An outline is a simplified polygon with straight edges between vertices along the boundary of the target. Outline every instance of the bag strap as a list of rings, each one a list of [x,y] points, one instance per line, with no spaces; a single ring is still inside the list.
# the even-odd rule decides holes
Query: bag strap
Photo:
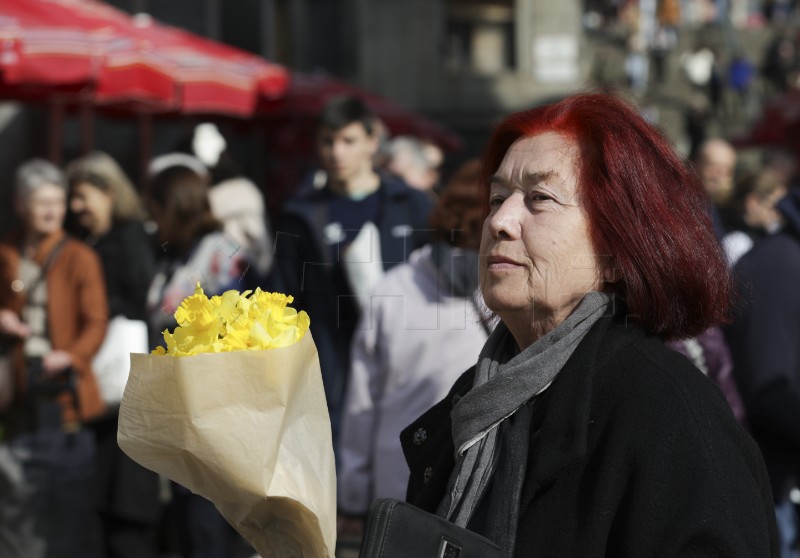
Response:
[[[64,247],[67,241],[66,235],[58,241],[58,242],[50,252],[42,265],[39,276],[34,280],[30,287],[25,290],[26,299],[40,284],[45,278],[50,268]]]

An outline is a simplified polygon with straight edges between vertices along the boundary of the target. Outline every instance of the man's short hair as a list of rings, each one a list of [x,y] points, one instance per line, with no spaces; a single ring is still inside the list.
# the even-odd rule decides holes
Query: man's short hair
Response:
[[[324,108],[319,120],[319,129],[326,128],[332,130],[339,130],[353,123],[361,123],[364,128],[369,135],[373,134],[375,127],[375,115],[360,98],[352,96],[341,96],[335,97],[328,101]]]

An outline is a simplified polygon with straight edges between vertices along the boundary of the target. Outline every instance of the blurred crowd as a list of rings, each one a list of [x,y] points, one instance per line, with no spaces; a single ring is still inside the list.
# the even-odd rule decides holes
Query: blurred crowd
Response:
[[[671,125],[673,138],[679,136],[677,148],[691,158],[709,133],[730,136],[744,136],[766,107],[798,89],[800,32],[795,1],[695,0],[658,0],[614,1],[598,0],[589,3],[582,19],[592,47],[592,62],[588,77],[591,85],[603,88],[624,88],[632,95],[652,122],[669,127],[663,120],[663,113],[677,109],[681,112],[680,123]]]
[[[404,498],[408,471],[400,446],[399,431],[446,394],[455,380],[474,363],[494,323],[478,292],[478,249],[486,200],[481,197],[479,160],[451,163],[436,144],[424,138],[393,136],[357,97],[330,100],[321,114],[316,141],[318,162],[270,222],[261,189],[245,176],[216,125],[201,123],[186,140],[150,162],[146,183],[137,190],[111,155],[94,151],[61,168],[37,158],[18,167],[13,190],[19,227],[0,244],[0,328],[10,381],[4,384],[0,368],[0,509],[0,556],[191,557],[251,556],[254,552],[224,521],[211,503],[135,464],[115,444],[121,387],[104,377],[103,351],[146,352],[163,342],[162,331],[175,327],[174,310],[200,284],[207,295],[258,288],[292,294],[295,307],[309,311],[330,413],[337,461],[340,537],[356,541],[362,534],[368,505],[378,497]],[[739,423],[754,436],[768,465],[785,557],[798,556],[797,506],[800,502],[800,390],[800,187],[795,146],[778,144],[760,151],[755,163],[743,164],[734,139],[708,123],[723,111],[720,90],[747,108],[757,74],[766,85],[757,104],[800,86],[799,30],[791,23],[796,3],[731,1],[725,11],[713,2],[668,0],[660,2],[593,2],[586,24],[601,31],[619,23],[629,29],[625,71],[631,91],[642,94],[661,79],[660,56],[675,46],[680,26],[716,24],[724,13],[733,27],[772,25],[779,29],[759,62],[734,49],[723,53],[702,42],[681,57],[681,66],[698,99],[687,112],[686,131],[691,143],[686,162],[699,174],[710,198],[709,211],[738,286],[737,311],[730,321],[692,338],[669,343],[719,386]],[[44,403],[56,408],[58,428],[91,432],[95,446],[87,479],[60,510],[32,504],[31,491],[19,489],[19,466],[8,447],[42,425]],[[37,390],[38,381],[68,379],[77,387],[72,394]],[[134,325],[144,332],[138,347],[123,346],[131,340]],[[65,532],[67,519],[82,526]]]
[[[379,310],[370,304],[370,289],[383,283],[387,270],[410,260],[416,271],[406,281],[385,287],[389,296],[410,296],[420,272],[426,283],[407,313],[420,329],[419,346],[429,345],[425,370],[403,349],[395,357],[418,373],[422,382],[431,382],[413,404],[420,411],[434,401],[472,358],[469,351],[485,339],[485,327],[475,325],[477,237],[481,218],[476,161],[455,175],[453,188],[440,197],[443,151],[431,141],[405,136],[393,137],[359,99],[347,97],[331,101],[321,119],[318,146],[320,164],[285,205],[275,226],[270,223],[261,190],[243,174],[216,125],[202,123],[171,152],[155,157],[149,164],[146,185],[137,191],[119,164],[108,154],[97,150],[59,167],[43,159],[28,160],[17,168],[13,189],[18,226],[0,243],[0,320],[6,381],[0,381],[0,507],[3,512],[0,546],[2,556],[251,556],[253,550],[228,526],[211,503],[137,465],[116,446],[116,427],[124,380],[119,378],[130,352],[146,352],[163,343],[162,331],[175,328],[175,308],[200,285],[209,297],[228,290],[267,289],[289,292],[312,316],[337,443],[344,427],[346,389],[371,390],[375,371],[386,371],[375,339],[365,339],[372,318],[389,330],[404,321],[405,303],[395,308],[393,318],[366,314]],[[25,478],[31,463],[19,452],[30,436],[55,427],[56,431],[91,433],[93,449],[76,456],[74,478],[49,483]],[[429,338],[442,331],[461,337],[465,350],[444,377]],[[395,467],[397,463],[392,425],[415,414],[399,401],[403,414],[386,424]],[[347,382],[351,361],[350,344],[355,343],[352,366],[364,370],[357,381]],[[439,305],[447,306],[454,322],[441,329]],[[369,430],[373,424],[362,416],[347,432]],[[361,506],[370,495],[366,486],[349,499]],[[343,452],[360,462],[366,458],[366,447]],[[427,304],[425,319],[413,317]],[[352,470],[355,465],[344,459],[341,466]],[[392,334],[399,343],[404,328]]]

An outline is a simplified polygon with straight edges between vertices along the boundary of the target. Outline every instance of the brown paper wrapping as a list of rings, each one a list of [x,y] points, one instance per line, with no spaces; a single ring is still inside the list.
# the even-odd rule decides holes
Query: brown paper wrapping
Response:
[[[265,558],[306,558],[333,557],[336,537],[336,481],[330,424],[317,353],[309,332],[295,345],[280,349],[203,354],[185,357],[131,354],[132,367],[119,412],[118,442],[123,451],[138,463],[182,485],[213,502],[224,517]]]

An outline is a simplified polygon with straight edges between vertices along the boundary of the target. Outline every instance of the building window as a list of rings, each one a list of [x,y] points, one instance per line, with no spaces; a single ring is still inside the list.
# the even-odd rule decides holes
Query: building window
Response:
[[[514,10],[514,0],[446,0],[446,31],[445,58],[446,66],[453,71],[474,73],[484,75],[496,75],[516,68],[515,37],[513,14]]]

